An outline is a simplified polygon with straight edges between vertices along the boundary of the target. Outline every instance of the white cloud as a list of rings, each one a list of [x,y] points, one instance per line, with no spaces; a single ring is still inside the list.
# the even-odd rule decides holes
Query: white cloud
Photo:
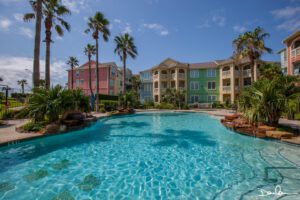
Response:
[[[226,22],[226,17],[223,16],[218,14],[214,14],[212,17],[212,22],[213,22],[217,25],[221,27],[225,26]]]
[[[119,19],[114,19],[114,22],[120,24],[121,22],[121,20]]]
[[[6,75],[2,77],[5,80],[3,80],[2,84],[6,84],[13,88],[19,89],[20,87],[17,83],[18,80],[23,79],[27,80],[28,84],[26,87],[27,90],[31,88],[32,88],[32,70],[33,60],[32,58],[24,57],[4,56],[0,56],[0,66],[1,72]],[[66,71],[68,68],[64,61],[54,61],[51,65],[51,85],[61,84],[64,87],[67,81],[67,73]],[[46,61],[42,60],[40,61],[41,79],[45,78],[44,77],[44,70],[45,62]]]
[[[215,11],[211,11],[208,16],[204,16],[206,17],[202,19],[202,23],[196,27],[201,29],[205,28],[209,28],[215,26],[224,27],[226,24],[227,19],[224,15],[223,12],[225,11],[221,10],[217,10]]]
[[[275,17],[282,20],[281,23],[275,28],[291,32],[300,29],[300,6],[297,7],[286,7],[284,8],[271,11],[271,14]]]
[[[10,27],[12,24],[11,20],[10,20],[6,18],[1,18],[0,21],[0,30],[8,31]]]
[[[128,23],[127,22],[122,32],[124,34],[125,33],[129,33],[129,34],[133,32],[130,24]]]
[[[155,23],[150,23],[152,24],[143,24],[141,25],[141,29],[139,30],[146,29],[153,30],[158,34],[162,36],[165,36],[169,34],[169,33],[168,29],[163,26],[163,25]]]
[[[272,13],[275,17],[280,18],[289,18],[298,14],[300,14],[300,6],[296,7],[288,7],[281,9],[279,9],[271,11],[271,15]]]
[[[81,10],[87,7],[87,0],[62,0],[63,5],[64,5],[71,11],[75,13],[79,13],[80,11]]]
[[[19,32],[20,34],[29,38],[33,38],[34,35],[32,30],[29,28],[24,27],[20,27],[19,30]]]
[[[23,22],[23,16],[25,15],[18,13],[16,13],[15,12],[14,17],[16,21]]]
[[[238,25],[234,25],[236,26],[233,26],[233,30],[236,32],[241,33],[245,32],[247,29],[246,27]]]

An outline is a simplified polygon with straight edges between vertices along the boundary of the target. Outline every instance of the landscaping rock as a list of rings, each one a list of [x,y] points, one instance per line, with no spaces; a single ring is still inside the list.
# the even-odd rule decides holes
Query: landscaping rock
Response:
[[[46,134],[54,134],[60,132],[60,125],[58,124],[50,124],[46,126]]]
[[[266,136],[272,138],[278,139],[287,138],[292,138],[293,136],[293,134],[288,132],[282,131],[266,131]]]

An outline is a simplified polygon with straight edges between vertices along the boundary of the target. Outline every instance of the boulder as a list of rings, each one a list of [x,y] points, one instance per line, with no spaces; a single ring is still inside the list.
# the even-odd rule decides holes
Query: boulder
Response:
[[[293,136],[293,134],[289,132],[281,131],[266,131],[266,136],[272,138],[278,139],[287,138],[292,138]]]
[[[60,125],[58,124],[52,123],[54,124],[50,124],[46,126],[45,134],[46,133],[47,134],[54,134],[60,132]]]

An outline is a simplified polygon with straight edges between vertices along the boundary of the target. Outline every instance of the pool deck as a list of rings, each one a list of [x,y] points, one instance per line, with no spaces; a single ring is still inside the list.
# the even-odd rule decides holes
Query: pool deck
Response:
[[[28,122],[28,118],[24,120],[8,120],[4,121],[8,125],[1,126],[0,129],[0,146],[3,146],[13,144],[17,142],[43,136],[42,134],[34,133],[20,133],[16,131],[16,128],[23,125]],[[221,117],[235,113],[234,111],[230,110],[220,109],[216,110],[210,109],[194,109],[192,110],[175,110],[172,112],[195,112],[204,113],[215,116]],[[292,127],[294,129],[298,130],[299,133],[300,131],[300,121],[283,119],[280,119],[279,124],[286,126]],[[289,139],[285,139],[281,141],[285,142],[300,145],[300,136],[299,136]],[[148,110],[140,109],[135,110],[138,112],[159,112],[166,111],[170,112],[170,110],[164,110],[152,109]],[[92,113],[97,119],[109,116],[107,113]]]

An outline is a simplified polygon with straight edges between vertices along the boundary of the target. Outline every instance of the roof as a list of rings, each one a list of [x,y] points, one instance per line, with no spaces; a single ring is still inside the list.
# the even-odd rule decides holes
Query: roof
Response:
[[[111,66],[117,66],[115,62],[109,62],[105,63],[99,63],[98,67],[101,68],[105,68]],[[89,65],[89,62],[86,62],[86,63],[76,68],[75,69],[75,70],[80,69],[88,69]],[[91,66],[92,70],[94,68],[96,68],[96,61],[92,60],[91,62]],[[70,71],[70,70],[71,69],[67,70]]]
[[[292,40],[297,37],[300,36],[300,30],[299,30],[295,32],[291,35],[286,38],[283,42],[286,43],[290,41],[291,40]]]
[[[279,54],[284,51],[286,51],[286,48],[283,48],[276,53]]]
[[[187,68],[188,66],[188,64],[186,63],[182,63],[175,60],[171,58],[168,58],[166,59],[158,65],[151,68],[152,70],[157,69],[169,69],[179,67]]]
[[[191,64],[188,66],[192,69],[201,69],[212,68],[216,68],[218,67],[217,63],[213,61],[214,62],[210,62],[196,63]]]

